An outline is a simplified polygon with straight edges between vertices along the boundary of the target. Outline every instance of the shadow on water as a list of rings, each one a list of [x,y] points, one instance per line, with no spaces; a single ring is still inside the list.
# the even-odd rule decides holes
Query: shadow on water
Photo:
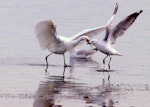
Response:
[[[82,66],[87,67],[85,66],[90,67],[95,67],[99,66],[98,62],[97,61],[92,59],[93,58],[84,58],[82,59],[78,58],[80,59],[76,58],[70,58],[70,65],[72,66],[76,66],[81,67]]]
[[[103,69],[98,69],[97,72],[115,72],[115,70],[111,70]]]
[[[62,72],[64,72],[62,76],[58,76],[50,75],[48,72],[45,76],[45,80],[40,82],[39,86],[35,94],[34,100],[33,107],[63,107],[65,104],[65,107],[70,107],[73,105],[80,107],[81,107],[81,103],[85,106],[95,105],[105,107],[113,107],[114,103],[114,96],[112,93],[116,91],[118,91],[117,88],[112,86],[111,84],[111,80],[103,80],[106,82],[101,82],[103,83],[96,86],[91,86],[87,83],[81,82],[83,81],[77,82],[76,81],[76,80],[71,78],[67,79],[65,78],[65,74],[66,68],[62,68]],[[71,66],[73,67],[69,67],[70,72],[74,72],[73,70],[77,67],[75,66]],[[78,61],[74,60],[74,61],[72,64],[76,65],[78,63],[79,65]],[[88,62],[86,63],[91,63],[89,62]]]

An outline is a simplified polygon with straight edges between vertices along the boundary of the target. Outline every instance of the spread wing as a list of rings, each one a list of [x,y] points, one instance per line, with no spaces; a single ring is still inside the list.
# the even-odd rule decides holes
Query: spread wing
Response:
[[[117,12],[118,8],[118,3],[116,3],[116,6],[114,10],[113,14],[110,19],[107,23],[106,31],[105,36],[103,40],[104,41],[108,41],[109,36],[111,29],[111,24]]]
[[[72,38],[70,39],[75,40],[81,37],[82,36],[88,36],[91,40],[92,37],[97,35],[103,31],[105,30],[106,26],[100,26],[102,27],[98,27],[91,29],[86,29],[81,32],[80,32],[72,37]]]
[[[35,33],[36,31],[37,38],[39,42],[40,46],[43,50],[47,49],[51,50],[50,51],[55,49],[59,43],[60,41],[57,36],[56,31],[56,30],[55,26],[51,20],[44,20],[46,21],[42,21],[37,24],[35,28]]]
[[[131,14],[117,24],[111,31],[110,36],[111,36],[110,39],[110,43],[113,44],[116,42],[117,37],[122,36],[127,29],[132,25],[138,16],[142,11],[141,9],[139,12],[134,12],[136,13]]]

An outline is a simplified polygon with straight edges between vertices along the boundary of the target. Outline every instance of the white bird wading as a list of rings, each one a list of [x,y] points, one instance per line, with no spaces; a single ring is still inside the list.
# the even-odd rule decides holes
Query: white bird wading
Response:
[[[92,29],[86,29],[70,38],[69,38],[62,36],[58,36],[57,34],[56,27],[52,21],[50,20],[44,20],[46,21],[42,21],[37,24],[35,28],[35,31],[37,35],[37,38],[40,44],[40,46],[43,50],[47,49],[52,53],[46,56],[46,70],[45,68],[46,72],[48,68],[48,63],[47,59],[50,55],[55,54],[59,54],[63,55],[64,61],[64,67],[65,67],[69,66],[66,64],[65,57],[65,52],[68,51],[72,51],[81,41],[86,40],[88,42],[90,38],[97,35],[103,31],[106,27],[106,26],[97,27]]]

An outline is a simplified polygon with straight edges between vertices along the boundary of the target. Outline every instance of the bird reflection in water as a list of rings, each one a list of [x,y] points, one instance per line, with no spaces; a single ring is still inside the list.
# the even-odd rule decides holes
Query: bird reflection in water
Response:
[[[70,73],[74,73],[72,72],[75,71],[76,66],[77,67],[87,67],[91,69],[91,71],[93,71],[102,72],[104,76],[103,82],[105,82],[105,74],[107,74],[108,78],[107,76],[108,82],[110,78],[110,74],[108,73],[113,72],[115,71],[113,70],[106,70],[102,68],[101,67],[99,63],[95,60],[90,57],[88,58],[70,58],[70,65],[71,65],[70,69]]]
[[[72,104],[74,104],[80,107],[80,103],[82,102],[84,106],[92,106],[96,105],[104,107],[113,107],[114,103],[113,99],[115,98],[114,95],[114,91],[116,91],[115,87],[111,86],[110,80],[103,83],[97,86],[92,87],[87,83],[76,82],[76,79],[71,79],[73,78],[67,79],[66,79],[65,75],[59,76],[53,76],[49,74],[45,75],[45,80],[40,82],[39,86],[35,94],[34,100],[33,107],[63,107],[65,104],[65,107],[69,107],[74,105]],[[76,67],[77,66],[73,66],[75,70]],[[65,72],[65,67],[63,72]],[[72,69],[70,68],[69,68],[70,70]],[[70,71],[73,72],[75,71]],[[75,64],[74,62],[73,64]]]
[[[47,79],[45,81],[41,81],[37,90],[35,94],[34,103],[33,102],[33,107],[53,107],[55,105],[55,101],[56,97],[55,95],[59,94],[61,90],[61,89],[63,86],[65,82],[64,81],[64,77],[62,76],[49,76],[47,74],[45,78]],[[59,106],[57,107],[61,107],[61,105],[57,105],[56,107]]]
[[[74,72],[76,67],[90,67],[92,71],[95,71],[103,73],[103,75],[102,84],[96,87],[88,87],[90,86],[85,87],[84,86],[85,90],[84,89],[80,92],[84,92],[83,97],[82,97],[85,101],[86,104],[97,104],[103,107],[114,107],[114,103],[112,93],[113,90],[117,90],[112,87],[111,88],[111,84],[109,72],[111,72],[114,70],[99,70],[100,68],[99,63],[95,60],[94,60],[91,58],[82,58],[84,59],[71,58],[70,60],[70,64],[72,65],[70,69],[71,74],[73,72]],[[109,76],[107,78],[106,80],[105,73]],[[83,94],[79,93],[77,94],[81,95]],[[93,91],[94,90],[96,91]]]

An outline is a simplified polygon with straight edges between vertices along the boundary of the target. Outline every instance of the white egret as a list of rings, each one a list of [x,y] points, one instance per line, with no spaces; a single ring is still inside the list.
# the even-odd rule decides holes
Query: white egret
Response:
[[[50,55],[55,54],[59,54],[63,55],[64,61],[64,66],[67,67],[67,65],[65,59],[65,53],[66,51],[70,51],[78,45],[81,41],[86,40],[88,42],[90,37],[97,35],[101,32],[106,28],[105,26],[97,27],[93,29],[87,29],[77,34],[70,38],[69,38],[62,36],[58,36],[57,34],[56,27],[52,21],[50,20],[44,20],[46,21],[42,21],[37,24],[35,28],[35,31],[37,35],[38,40],[40,44],[40,46],[44,51],[44,49],[48,49],[51,53],[48,55],[47,55],[45,59],[46,59],[46,72],[48,68],[48,62],[47,60]]]
[[[105,60],[109,55],[110,59],[108,64],[108,68],[110,69],[111,55],[115,55],[122,56],[119,52],[112,47],[112,44],[115,44],[117,38],[123,35],[126,30],[133,24],[135,20],[142,11],[141,9],[139,12],[135,12],[132,14],[131,14],[121,21],[115,26],[111,29],[111,23],[113,19],[117,12],[118,8],[118,4],[117,3],[114,11],[114,12],[112,16],[108,22],[107,24],[106,31],[104,39],[100,42],[99,41],[95,39],[90,41],[90,43],[94,45],[96,48],[98,50],[103,53],[107,55],[103,60],[103,64],[105,65]]]

